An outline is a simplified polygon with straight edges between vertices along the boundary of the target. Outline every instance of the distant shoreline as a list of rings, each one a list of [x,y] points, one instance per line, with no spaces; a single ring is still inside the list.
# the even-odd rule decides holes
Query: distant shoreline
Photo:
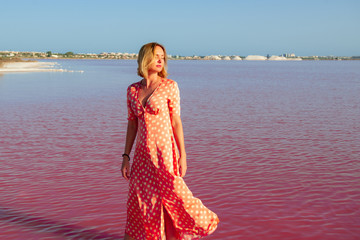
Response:
[[[131,53],[119,53],[121,52],[113,53],[115,52],[108,53],[104,52],[99,54],[91,53],[75,53],[71,52],[63,53],[53,53],[50,51],[46,52],[29,52],[7,51],[0,51],[0,58],[7,58],[36,59],[49,59],[53,60],[62,59],[94,59],[101,60],[103,59],[108,60],[112,59],[121,60],[136,60],[139,54]],[[293,53],[290,54],[274,55],[261,56],[263,55],[250,55],[246,56],[234,55],[218,55],[196,56],[197,55],[190,56],[168,55],[168,60],[226,60],[237,61],[241,60],[262,61],[266,60],[271,61],[288,61],[311,60],[360,60],[360,56],[354,56],[350,57],[346,56],[297,56]]]
[[[29,60],[23,60],[23,62],[31,61],[48,60],[55,60],[53,61],[60,60],[138,60],[135,58],[122,59],[110,58],[86,58],[74,57],[68,58],[64,57],[60,58],[47,57],[43,58],[29,58],[27,57],[22,59],[31,59]],[[343,58],[337,59],[331,59],[321,58],[317,59],[309,58],[301,58],[301,60],[306,61],[343,61],[341,60],[349,61],[353,61],[360,60],[360,58],[355,58],[341,59]],[[199,59],[179,58],[180,59],[172,58],[167,59],[170,60],[179,60],[200,61],[238,61],[236,60],[232,60],[212,59]],[[298,61],[297,59],[293,59],[289,58],[285,60],[258,59],[252,60],[253,59],[247,60],[249,59],[242,59],[239,61]],[[1,59],[0,61],[0,69],[2,64]],[[6,62],[10,62],[12,61],[8,61]]]
[[[59,68],[55,68],[59,65],[55,60],[136,60],[136,58],[119,59],[113,58],[91,58],[79,57],[73,56],[75,57],[39,57],[31,58],[27,57],[21,58],[17,57],[13,58],[8,58],[0,57],[0,73],[17,72],[75,72]],[[243,59],[239,59],[237,60],[252,61],[299,61],[303,60],[307,61],[311,60],[315,61],[319,60],[323,61],[346,60],[360,60],[360,58],[350,59],[323,59],[325,58],[318,59],[296,58],[289,58],[279,57],[273,56],[269,59],[263,56],[251,55]],[[233,59],[226,59],[216,58],[212,59],[176,58],[169,58],[169,60],[200,60],[209,61],[214,60],[227,61],[238,61]],[[54,60],[43,62],[37,60],[39,60]],[[77,72],[83,72],[82,70]]]
[[[70,60],[137,60],[137,58],[120,59],[114,58],[75,58],[77,57],[65,58],[66,57],[59,58],[48,57],[44,58],[30,58],[33,59],[40,60],[44,59],[45,60],[49,59],[50,60],[57,60],[61,59]],[[348,61],[353,61],[360,60],[360,58],[344,58],[334,59],[320,58],[316,59],[310,58],[298,57],[302,59],[300,60],[309,61],[339,61],[343,60]],[[238,61],[236,60],[232,60],[212,59],[200,59],[180,58],[170,58],[167,60],[178,60],[207,61]],[[247,61],[298,61],[295,59],[296,60],[289,58],[285,60],[271,60],[267,59],[263,60],[252,60],[242,59],[240,60]]]

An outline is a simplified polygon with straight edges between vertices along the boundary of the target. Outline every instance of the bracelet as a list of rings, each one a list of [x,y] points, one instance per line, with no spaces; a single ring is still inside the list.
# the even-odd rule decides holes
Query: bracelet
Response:
[[[124,153],[123,155],[122,153],[122,157],[127,156],[129,161],[130,161],[130,156],[128,154]]]

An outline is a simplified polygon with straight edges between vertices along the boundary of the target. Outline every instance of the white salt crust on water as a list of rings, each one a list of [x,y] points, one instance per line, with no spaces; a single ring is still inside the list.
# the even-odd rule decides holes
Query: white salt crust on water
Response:
[[[9,62],[7,63],[3,63],[2,67],[0,67],[0,72],[79,72],[83,73],[85,71],[77,71],[58,68],[55,67],[61,66],[56,62]]]

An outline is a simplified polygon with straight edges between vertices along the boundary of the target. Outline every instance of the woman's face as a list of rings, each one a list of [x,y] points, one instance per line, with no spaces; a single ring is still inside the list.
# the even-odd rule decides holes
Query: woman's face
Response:
[[[148,70],[149,71],[157,72],[161,72],[164,66],[164,64],[165,58],[163,49],[159,46],[156,46],[154,50],[154,58]]]

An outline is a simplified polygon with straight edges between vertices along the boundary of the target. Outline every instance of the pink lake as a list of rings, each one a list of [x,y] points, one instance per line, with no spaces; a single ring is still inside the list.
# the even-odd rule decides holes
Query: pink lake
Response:
[[[181,93],[182,116],[188,159],[188,170],[185,180],[194,195],[219,216],[220,223],[216,232],[204,239],[289,240],[309,239],[344,240],[360,240],[360,61],[253,62],[249,61],[169,61],[170,77],[178,82]],[[124,234],[128,183],[122,179],[120,171],[126,126],[125,87],[139,79],[136,75],[136,61],[58,60],[62,68],[84,72],[15,73],[0,75],[0,239],[122,239]]]

